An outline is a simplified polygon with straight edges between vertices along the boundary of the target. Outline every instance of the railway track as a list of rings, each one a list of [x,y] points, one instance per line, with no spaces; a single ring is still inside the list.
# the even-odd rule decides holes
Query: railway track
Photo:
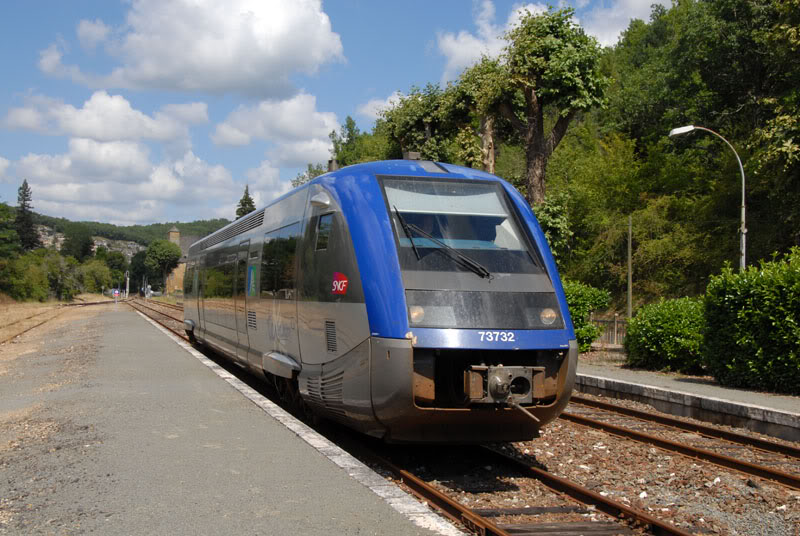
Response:
[[[460,503],[457,499],[375,451],[364,447],[363,437],[356,438],[348,431],[342,431],[352,453],[388,471],[414,494],[438,510],[447,517],[463,525],[476,534],[489,535],[519,535],[547,533],[552,535],[567,534],[584,534],[591,536],[647,533],[661,535],[686,535],[691,534],[649,514],[603,496],[578,484],[556,476],[542,469],[498,451],[469,447],[485,465],[487,457],[495,459],[494,464],[501,464],[520,478],[534,479],[544,485],[560,504],[522,509],[471,509]],[[177,308],[168,304],[131,300],[130,305],[182,338],[188,340],[182,330],[182,316],[175,313]],[[231,366],[230,370],[249,384],[260,380]],[[606,521],[575,520],[598,512],[611,516]],[[547,515],[547,521],[532,521],[531,516]],[[571,517],[569,521],[558,521],[559,516]],[[495,523],[492,518],[501,518],[503,523]],[[259,385],[258,390],[265,394],[264,385]],[[274,396],[271,389],[268,393]]]
[[[800,475],[797,471],[800,466],[800,449],[791,445],[778,443],[731,432],[715,427],[692,423],[666,416],[627,408],[579,396],[572,396],[569,411],[564,411],[559,418],[584,426],[657,447],[667,451],[712,463],[721,467],[772,481],[800,491]],[[680,441],[671,440],[677,433],[680,437]]]
[[[448,518],[481,535],[511,535],[520,536],[542,534],[555,535],[582,534],[588,536],[642,534],[687,536],[691,533],[643,511],[601,495],[583,486],[492,447],[469,446],[460,448],[458,457],[455,461],[451,451],[441,449],[437,452],[423,454],[423,463],[431,468],[410,470],[384,456],[378,454],[357,452],[378,465],[387,469],[416,496],[435,507]],[[463,502],[476,500],[465,495],[464,489],[470,489],[470,485],[460,481],[460,476],[477,470],[482,469],[491,473],[484,484],[472,484],[471,495],[477,495],[493,488],[529,487],[522,480],[534,481],[547,490],[535,500],[547,505],[503,508],[469,508]],[[419,460],[402,461],[403,466],[418,466]],[[409,449],[404,447],[400,458],[407,458]],[[439,460],[438,455],[448,459]]]
[[[31,320],[36,323],[18,330],[14,330],[12,335],[7,335],[0,340],[0,345],[4,344],[28,332],[49,322],[59,316],[70,307],[83,307],[113,303],[116,302],[110,301],[83,303],[59,304],[59,305],[34,314],[7,324],[4,329],[19,325],[25,326],[24,322]],[[39,319],[52,312],[56,313],[39,321]]]

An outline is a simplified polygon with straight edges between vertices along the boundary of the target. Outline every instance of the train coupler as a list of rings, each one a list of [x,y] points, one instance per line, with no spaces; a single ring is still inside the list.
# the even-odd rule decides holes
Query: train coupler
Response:
[[[472,403],[501,403],[528,404],[533,403],[534,399],[539,398],[544,394],[544,379],[545,367],[507,366],[496,366],[474,365],[464,371],[464,391]]]

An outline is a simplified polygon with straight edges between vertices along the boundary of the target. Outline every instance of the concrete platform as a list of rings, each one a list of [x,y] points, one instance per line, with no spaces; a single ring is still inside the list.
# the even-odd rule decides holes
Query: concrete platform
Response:
[[[13,533],[188,534],[293,534],[316,535],[345,534],[386,534],[409,535],[461,534],[454,526],[289,415],[199,353],[176,342],[126,305],[120,303],[53,333],[48,356],[64,355],[62,344],[76,346],[79,332],[93,333],[94,342],[84,350],[80,379],[53,391],[43,391],[32,384],[2,394],[5,408],[21,407],[36,399],[37,416],[63,425],[40,451],[7,459],[8,484],[0,483],[0,497],[7,497],[10,513],[16,496],[28,504],[7,517],[5,527]],[[58,373],[59,360],[47,358]]]
[[[638,370],[629,370],[613,364],[591,365],[579,363],[575,390],[592,394],[636,400],[648,404],[666,413],[691,417],[707,421],[735,426],[792,441],[800,441],[800,397],[786,396],[722,387],[702,378]]]

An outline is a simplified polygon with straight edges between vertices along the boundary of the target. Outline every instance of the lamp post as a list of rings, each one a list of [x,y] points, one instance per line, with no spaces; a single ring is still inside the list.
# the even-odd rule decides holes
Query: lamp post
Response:
[[[723,136],[712,130],[701,126],[690,125],[672,129],[669,134],[669,137],[685,134],[695,130],[702,130],[710,133],[722,139],[731,149],[736,157],[740,170],[742,182],[741,220],[740,235],[740,271],[744,271],[746,263],[745,257],[746,245],[746,234],[747,230],[745,224],[745,175],[742,164],[738,154],[733,147]]]

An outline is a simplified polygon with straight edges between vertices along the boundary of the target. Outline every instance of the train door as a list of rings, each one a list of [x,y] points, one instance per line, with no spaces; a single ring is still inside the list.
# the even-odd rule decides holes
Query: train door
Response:
[[[301,224],[298,222],[281,228],[277,241],[277,262],[279,269],[277,275],[277,290],[273,304],[273,312],[275,340],[275,351],[294,358],[299,358],[299,343],[297,327],[296,275],[297,271],[296,253],[298,240],[300,236]]]
[[[196,271],[198,280],[197,287],[197,304],[199,316],[199,327],[204,330],[206,329],[204,299],[206,270],[207,272],[206,263],[206,254],[200,256],[197,266],[198,269]]]
[[[238,341],[237,354],[241,359],[246,359],[247,353],[249,346],[249,339],[247,331],[246,306],[247,286],[247,270],[249,247],[249,239],[239,243],[234,271],[234,299],[235,319]]]

